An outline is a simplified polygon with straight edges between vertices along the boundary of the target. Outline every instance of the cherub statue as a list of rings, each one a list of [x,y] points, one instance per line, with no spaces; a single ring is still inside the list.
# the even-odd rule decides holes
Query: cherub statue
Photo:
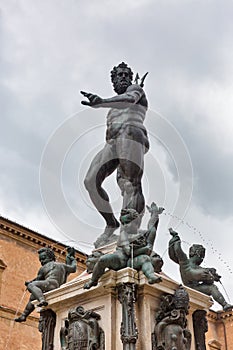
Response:
[[[104,273],[106,268],[117,271],[128,266],[132,267],[143,272],[148,279],[149,284],[161,282],[161,277],[154,276],[154,272],[160,272],[163,264],[162,260],[159,255],[153,252],[153,247],[155,239],[159,220],[159,216],[163,211],[164,209],[159,207],[153,202],[150,207],[146,206],[151,214],[151,217],[148,224],[148,229],[143,231],[134,231],[138,224],[136,221],[139,215],[134,209],[122,209],[120,221],[122,225],[119,239],[117,243],[116,251],[110,254],[101,255],[94,267],[93,273],[90,281],[84,285],[84,289],[88,289],[98,284],[98,280]]]
[[[179,264],[181,277],[184,284],[185,285],[198,291],[210,296],[222,306],[224,311],[232,310],[233,306],[227,303],[225,299],[214,282],[219,282],[221,277],[217,273],[215,268],[204,268],[200,266],[205,256],[205,249],[202,245],[194,244],[190,247],[189,252],[189,259],[183,251],[181,247],[181,241],[179,235],[170,227],[169,231],[172,236],[171,240],[169,242],[169,257],[175,262]]]
[[[32,303],[33,300],[38,300],[39,302],[38,306],[47,306],[48,304],[45,298],[43,293],[53,290],[59,287],[66,282],[68,275],[76,271],[75,249],[70,247],[67,250],[66,263],[61,263],[54,261],[56,260],[55,255],[52,249],[48,248],[41,248],[38,252],[40,261],[42,266],[39,270],[37,276],[34,280],[25,282],[27,289],[31,294],[29,301],[24,310],[21,316],[15,319],[16,322],[25,322],[28,315],[32,313],[34,309],[34,305]]]

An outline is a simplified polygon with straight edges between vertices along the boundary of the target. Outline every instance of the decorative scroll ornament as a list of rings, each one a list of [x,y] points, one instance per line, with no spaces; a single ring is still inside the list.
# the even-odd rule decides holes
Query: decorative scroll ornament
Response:
[[[189,302],[189,297],[186,291],[183,286],[179,286],[174,295],[167,295],[162,297],[159,310],[157,311],[155,319],[155,324],[154,333],[152,333],[152,350],[169,350],[173,349],[180,350],[190,350],[191,344],[191,332],[187,328],[187,320],[186,315],[188,314]]]

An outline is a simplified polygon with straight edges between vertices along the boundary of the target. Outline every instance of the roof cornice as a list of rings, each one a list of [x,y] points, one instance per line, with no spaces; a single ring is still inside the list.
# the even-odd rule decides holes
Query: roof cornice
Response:
[[[209,311],[207,315],[208,318],[216,321],[231,320],[233,320],[233,311],[217,311],[209,310]]]
[[[0,216],[0,234],[13,239],[32,248],[37,250],[43,247],[51,247],[54,251],[56,255],[65,259],[66,253],[66,245],[56,241],[53,239],[45,236],[37,232],[23,226],[4,217]],[[84,265],[86,258],[87,255],[77,250],[76,251],[76,255],[77,261]]]

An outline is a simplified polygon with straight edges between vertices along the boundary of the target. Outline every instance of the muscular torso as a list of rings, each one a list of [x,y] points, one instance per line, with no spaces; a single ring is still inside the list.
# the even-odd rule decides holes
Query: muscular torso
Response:
[[[192,264],[191,264],[189,259],[182,261],[179,262],[180,266],[180,271],[182,280],[184,284],[192,288],[197,286],[203,281],[201,277],[201,274],[205,271],[207,271],[207,269],[203,268],[203,267]]]
[[[142,88],[137,85],[132,85],[126,90],[126,94],[139,95],[137,96],[141,95],[137,103],[132,103],[127,106],[127,108],[111,108],[108,113],[107,118],[107,129],[106,140],[108,141],[117,137],[118,137],[121,132],[127,128],[127,126],[132,127],[140,128],[146,135],[146,130],[143,124],[148,106],[148,103],[144,92]],[[131,127],[131,133],[133,133]]]
[[[52,261],[50,263],[49,261],[46,265],[42,266],[40,271],[43,276],[44,276],[44,280],[56,280],[59,286],[64,283],[66,274],[66,270],[64,264]]]

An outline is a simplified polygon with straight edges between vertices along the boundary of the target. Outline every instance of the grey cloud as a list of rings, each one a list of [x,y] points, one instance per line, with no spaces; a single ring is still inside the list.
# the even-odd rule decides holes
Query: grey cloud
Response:
[[[215,143],[206,140],[206,138],[199,135],[192,143],[192,135],[189,141],[187,141],[191,155],[194,168],[194,174],[196,185],[194,189],[194,198],[207,214],[218,216],[231,216],[233,211],[233,197],[232,182],[233,176],[232,153],[227,154],[217,147]],[[185,136],[188,138],[187,131]]]
[[[146,88],[151,108],[158,108],[174,125],[179,130],[189,149],[194,167],[196,185],[193,199],[211,213],[222,212],[229,215],[232,204],[229,187],[232,172],[230,158],[214,145],[210,139],[202,139],[195,125],[186,122],[188,111],[178,108],[184,101],[178,101],[177,96],[172,97],[171,88],[176,89],[176,77],[180,74],[190,82],[194,80],[201,84],[204,79],[211,79],[216,82],[228,79],[227,74],[229,68],[225,50],[230,43],[232,31],[232,1],[219,2],[173,1],[142,1],[139,6],[131,6],[126,1],[125,10],[107,1],[98,6],[98,12],[94,3],[72,2],[56,2],[52,1],[36,3],[28,1],[20,5],[5,5],[2,14],[4,20],[2,25],[3,47],[2,65],[4,72],[4,82],[8,81],[8,91],[5,84],[2,100],[5,133],[2,135],[1,148],[10,150],[7,161],[2,158],[2,172],[12,180],[15,195],[24,196],[22,188],[28,188],[27,197],[32,196],[39,204],[40,200],[38,189],[38,172],[40,157],[44,146],[50,135],[69,114],[81,109],[79,89],[89,90],[108,97],[112,92],[109,73],[112,66],[123,60],[132,65],[133,70],[141,75],[148,70],[150,74],[146,80]],[[31,172],[28,168],[22,169],[16,161],[13,172],[9,173],[9,160],[14,152],[31,164]],[[218,201],[213,199],[218,190]],[[221,211],[225,204],[230,209]],[[105,111],[103,111],[103,123],[105,120]]]

